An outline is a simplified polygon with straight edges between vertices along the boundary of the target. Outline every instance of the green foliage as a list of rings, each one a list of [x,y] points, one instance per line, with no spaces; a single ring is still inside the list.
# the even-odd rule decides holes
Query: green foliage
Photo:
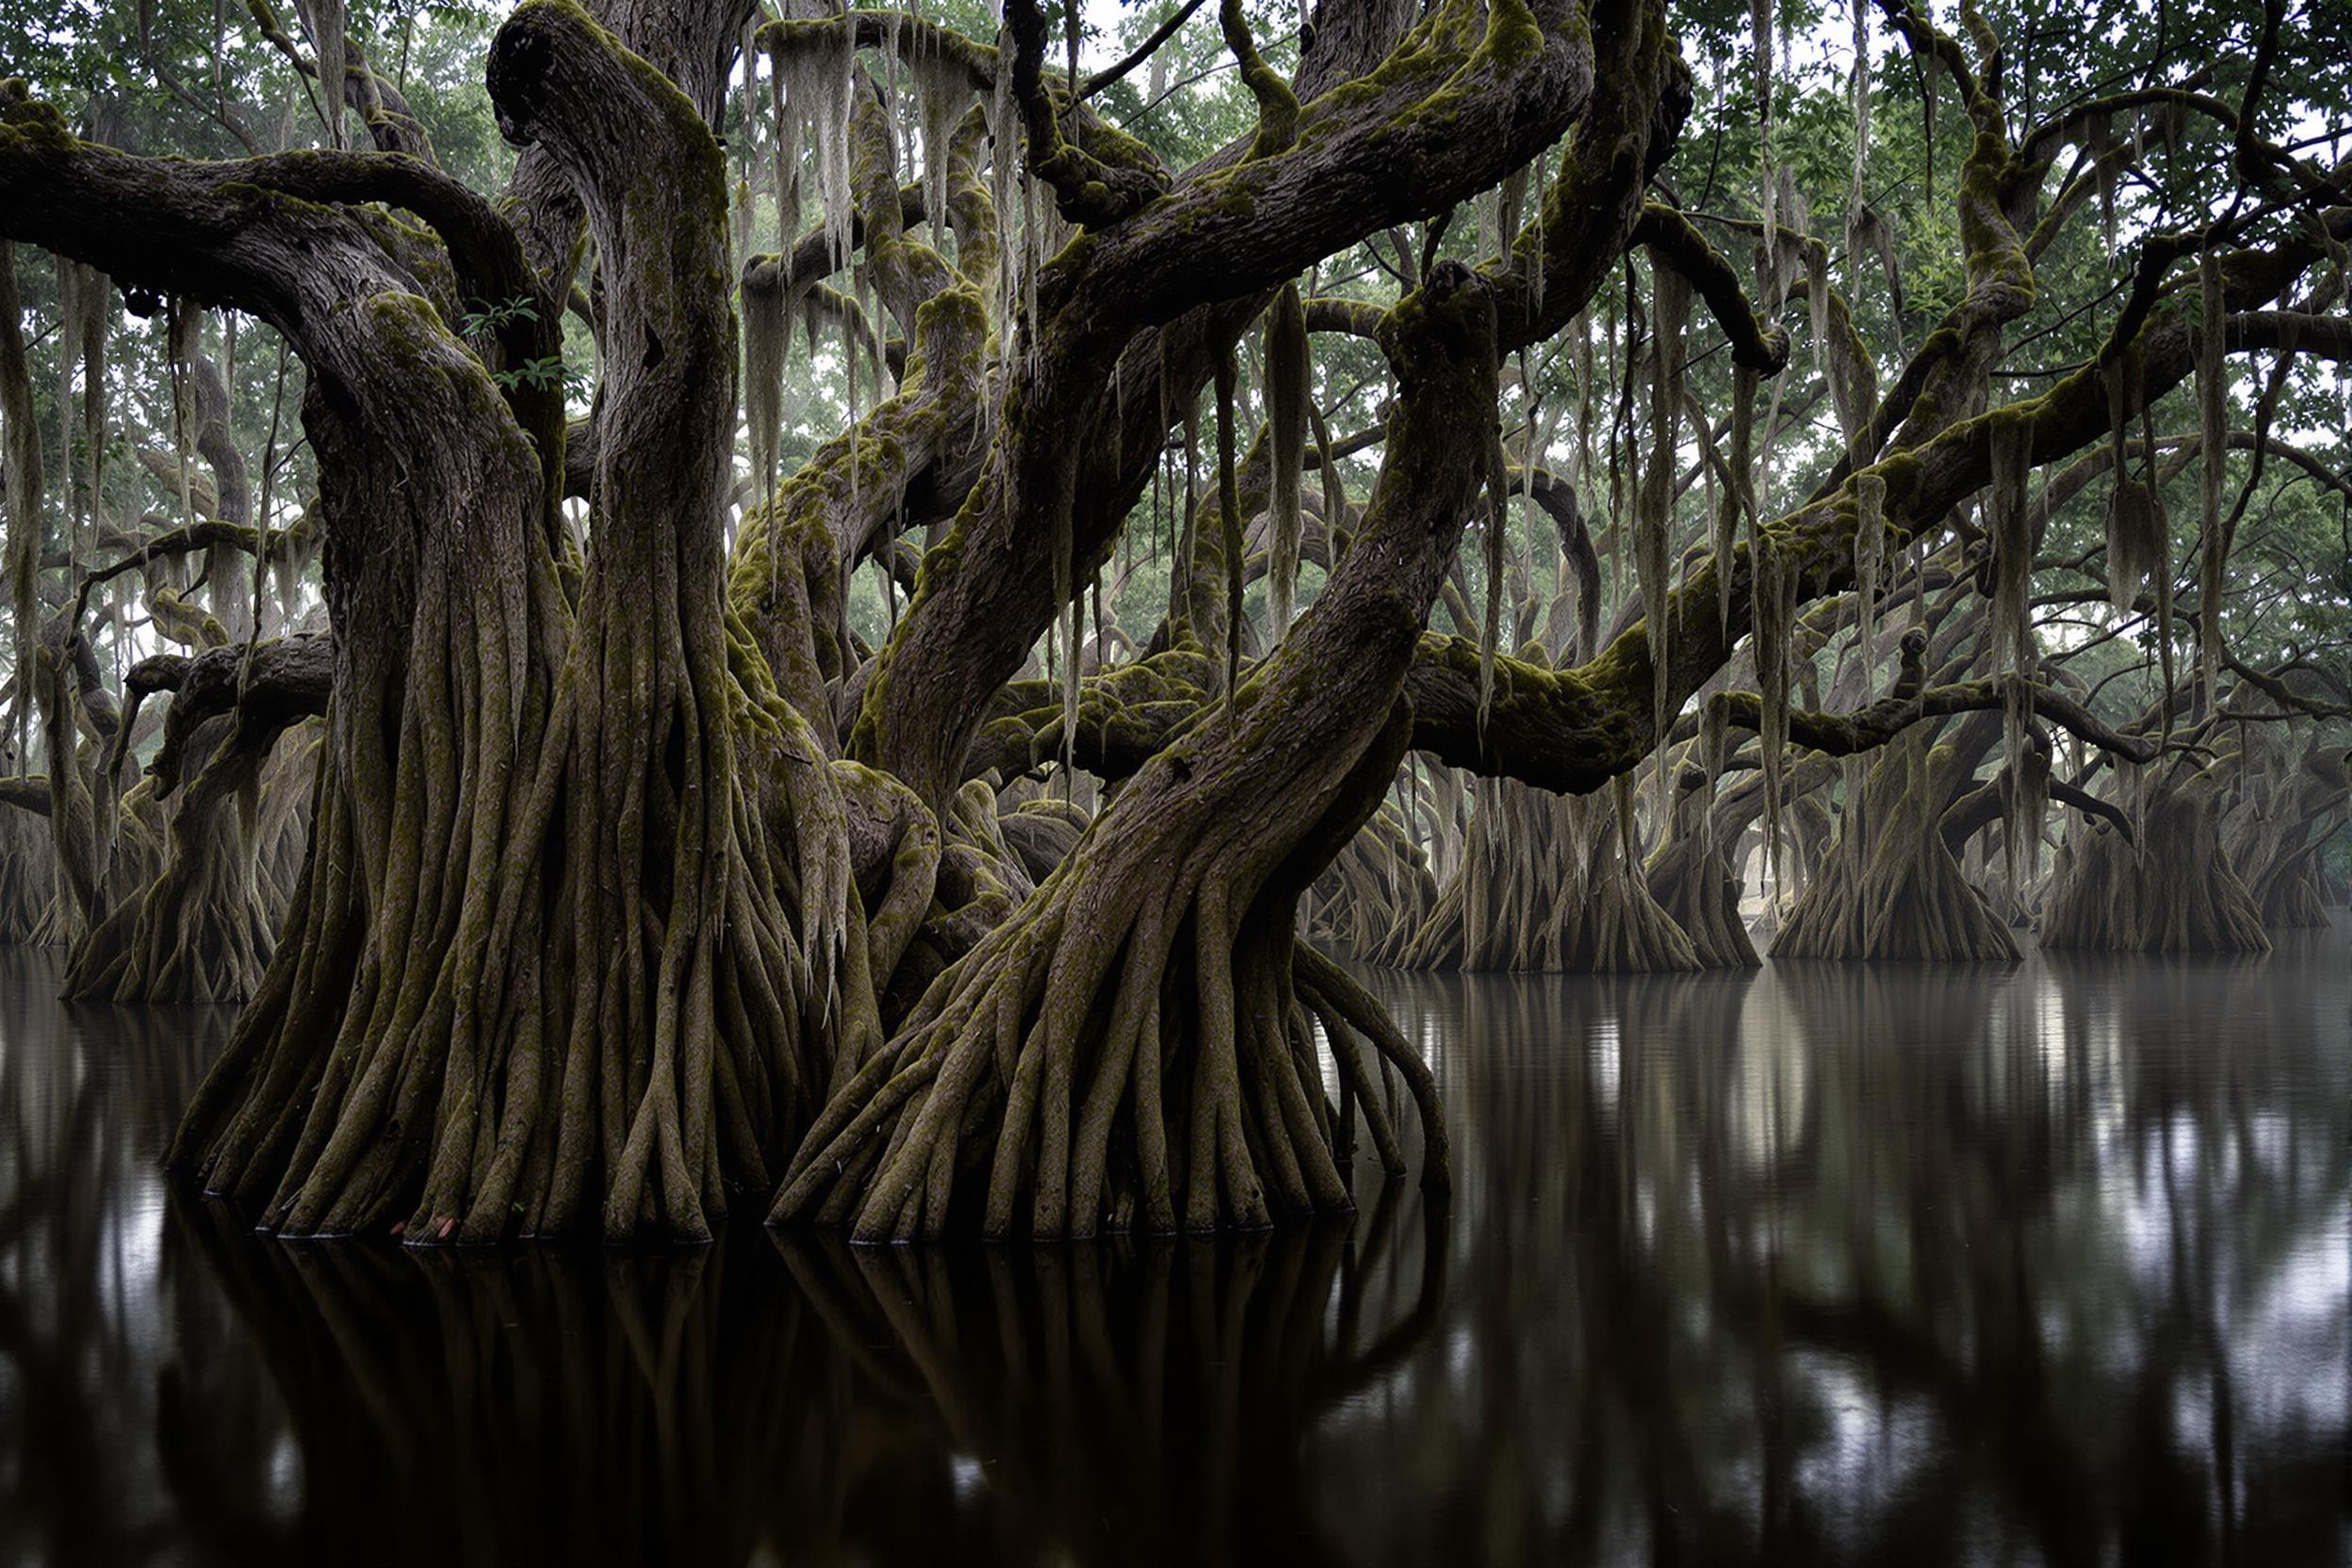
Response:
[[[522,387],[539,388],[561,384],[569,393],[583,393],[587,386],[587,379],[584,373],[569,368],[560,354],[529,360],[514,369],[495,370],[491,372],[492,380],[503,389],[514,390]]]
[[[460,329],[463,335],[479,344],[489,342],[507,326],[516,321],[538,321],[538,315],[530,296],[517,296],[512,299],[495,302],[479,300],[468,302],[472,308],[461,318]]]

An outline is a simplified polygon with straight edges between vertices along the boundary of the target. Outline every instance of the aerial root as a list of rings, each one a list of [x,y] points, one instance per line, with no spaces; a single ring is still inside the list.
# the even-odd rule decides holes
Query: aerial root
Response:
[[[1331,962],[1247,915],[1236,934],[1222,884],[1211,875],[1185,901],[1165,895],[1138,900],[1115,925],[1093,928],[1055,883],[933,985],[888,1048],[868,1061],[817,1119],[787,1171],[769,1218],[847,1225],[860,1243],[936,1237],[977,1210],[980,1228],[990,1236],[1086,1237],[1106,1231],[1265,1227],[1277,1214],[1339,1211],[1352,1204],[1343,1168],[1354,1126],[1326,1093],[1316,1038],[1329,1045],[1343,1103],[1361,1117],[1385,1170],[1402,1172],[1405,1152],[1364,1043],[1410,1085],[1437,1183],[1443,1184],[1445,1136],[1431,1076],[1373,1001]]]
[[[318,838],[286,922],[292,953],[275,967],[187,1120],[172,1157],[215,1189],[259,1203],[262,1228],[297,1236],[387,1228],[414,1243],[481,1242],[596,1226],[609,1240],[707,1240],[737,1188],[766,1191],[784,1140],[824,1088],[827,1043],[854,1056],[880,1043],[866,970],[870,939],[851,885],[841,792],[821,751],[714,615],[583,614],[562,665],[536,684],[491,618],[461,607],[445,627],[453,658],[411,688],[399,781],[332,774],[319,790]],[[502,789],[457,789],[458,759],[517,757]],[[372,814],[398,855],[369,866],[363,825]]]

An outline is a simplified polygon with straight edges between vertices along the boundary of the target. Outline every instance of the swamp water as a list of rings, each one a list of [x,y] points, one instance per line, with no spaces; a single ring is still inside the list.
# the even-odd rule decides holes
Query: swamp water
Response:
[[[1563,978],[1371,976],[1434,1065],[1451,1118],[1456,1192],[1442,1207],[1359,1165],[1353,1221],[1233,1239],[874,1250],[743,1225],[704,1252],[638,1255],[540,1246],[473,1254],[271,1241],[162,1179],[155,1162],[229,1019],[221,1011],[58,1005],[53,954],[0,948],[0,1563],[1307,1563],[1311,1564],[2344,1562],[2352,1560],[2352,970],[2341,934],[2312,934],[2254,962],[2032,958],[2015,970],[1784,964],[1752,976]]]

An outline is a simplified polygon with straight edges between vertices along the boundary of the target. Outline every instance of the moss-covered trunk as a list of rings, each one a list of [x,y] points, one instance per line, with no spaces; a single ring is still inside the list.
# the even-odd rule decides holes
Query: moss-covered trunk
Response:
[[[324,377],[305,412],[324,472],[337,676],[316,837],[286,946],[188,1117],[174,1152],[212,1186],[263,1200],[262,1223],[296,1234],[391,1226],[417,1240],[469,1239],[597,1225],[608,1237],[706,1237],[736,1186],[764,1189],[779,1142],[803,1117],[804,1086],[871,1001],[845,965],[862,956],[839,798],[817,749],[724,597],[723,525],[736,381],[721,157],[702,112],[678,86],[564,0],[544,0],[511,18],[493,50],[490,82],[504,129],[572,185],[596,240],[607,345],[588,557],[574,603],[549,547],[545,434],[534,453],[481,368],[419,302],[375,296],[384,357],[343,409]],[[629,19],[687,80],[717,81],[693,37],[653,7]]]
[[[1391,316],[1381,339],[1403,386],[1385,464],[1361,534],[1339,571],[1282,646],[1219,708],[1133,777],[1033,898],[931,988],[904,1028],[826,1107],[789,1170],[773,1217],[848,1221],[864,1239],[937,1234],[964,1214],[993,1234],[1090,1235],[1104,1228],[1266,1224],[1274,1211],[1343,1208],[1350,1200],[1339,1168],[1353,1135],[1324,1095],[1313,1015],[1385,1160],[1401,1162],[1357,1031],[1413,1082],[1429,1149],[1426,1179],[1444,1180],[1443,1137],[1425,1069],[1351,981],[1294,939],[1298,898],[1377,808],[1400,759],[1410,720],[1398,698],[1419,629],[1491,462],[1495,371],[1492,301],[1485,286],[1449,267]]]

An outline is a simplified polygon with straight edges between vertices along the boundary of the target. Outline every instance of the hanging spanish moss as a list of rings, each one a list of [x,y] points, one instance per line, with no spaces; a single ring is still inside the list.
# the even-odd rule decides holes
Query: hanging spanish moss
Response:
[[[1654,733],[1664,737],[1673,705],[1666,675],[1668,645],[1673,632],[1667,614],[1674,495],[1678,476],[1678,433],[1683,396],[1683,363],[1690,291],[1687,278],[1661,258],[1653,257],[1651,456],[1644,471],[1636,535],[1636,560],[1652,673]]]
[[[2198,590],[2198,681],[2204,711],[2213,712],[2218,694],[2217,679],[2222,652],[2221,609],[2229,547],[2222,513],[2228,451],[2228,368],[2224,350],[2225,295],[2218,251],[2210,248],[2201,255],[2199,272],[2200,322],[2197,339],[2197,398],[2199,414],[2200,542]]]
[[[1731,623],[1736,572],[1729,570],[1744,516],[1754,526],[1756,500],[1754,480],[1754,419],[1759,374],[1750,367],[1739,366],[1733,371],[1729,477],[1713,515],[1711,542],[1717,571],[1719,620],[1727,636]]]
[[[2034,568],[2034,528],[2025,497],[2025,482],[2033,458],[2029,429],[2017,421],[1999,421],[1992,430],[1992,491],[1985,506],[1992,541],[1992,635],[1986,639],[1987,667],[1998,675],[2015,675],[2026,660],[2030,629],[2025,621],[2025,599]]]
[[[1219,356],[1214,374],[1217,424],[1217,499],[1222,532],[1220,542],[1224,578],[1226,627],[1222,688],[1229,709],[1237,678],[1245,623],[1242,611],[1246,565],[1243,523],[1236,468],[1236,363],[1231,351]]]
[[[2087,117],[2083,133],[2083,149],[2092,157],[2100,212],[2100,229],[2102,244],[2112,254],[2115,240],[2115,178],[2118,160],[2112,156],[2115,144],[2112,114],[2102,111]]]
[[[1481,564],[1485,580],[1484,611],[1479,622],[1478,710],[1481,734],[1491,715],[1495,659],[1504,634],[1502,626],[1507,562],[1508,484],[1505,455],[1499,436],[1488,443],[1486,502],[1482,516]]]
[[[1759,747],[1764,786],[1767,860],[1777,890],[1783,865],[1782,806],[1797,597],[1798,565],[1770,534],[1758,528],[1752,541],[1752,619],[1760,710]]]
[[[2118,611],[2132,611],[2144,585],[2164,588],[2160,580],[2170,577],[2165,558],[2168,529],[2160,495],[2152,484],[2142,482],[2129,471],[2125,449],[2121,380],[2117,377],[2112,396],[2115,405],[2113,462],[2115,480],[2105,514],[2106,580],[2110,603]]]
[[[72,436],[75,374],[82,339],[81,327],[84,270],[68,258],[54,257],[59,323],[56,400],[58,413],[57,484],[62,514],[62,527],[70,552],[78,551],[81,536],[79,498],[75,493]],[[94,495],[89,498],[93,506],[98,500]]]
[[[95,519],[103,507],[105,492],[105,466],[108,444],[106,435],[109,415],[107,338],[113,291],[108,276],[90,267],[76,267],[76,317],[64,323],[67,334],[76,339],[83,381],[82,409],[87,515]],[[77,560],[83,506],[75,505],[72,524]],[[234,451],[223,432],[222,446]],[[226,399],[223,389],[220,399],[224,411]]]
[[[204,310],[194,299],[180,295],[170,302],[167,322],[167,373],[172,398],[171,426],[182,524],[189,527],[219,510],[218,487],[206,487],[204,504],[198,507],[192,457],[199,409],[193,378],[203,328]]]
[[[1272,468],[1269,509],[1271,527],[1267,578],[1267,646],[1281,642],[1290,624],[1298,578],[1301,526],[1300,494],[1305,440],[1309,419],[1311,363],[1305,316],[1295,281],[1280,290],[1265,322],[1266,403]]]
[[[1987,652],[1991,671],[2004,681],[2004,758],[2012,770],[2019,767],[2025,756],[2025,688],[2034,673],[2034,635],[2027,610],[2035,531],[2027,491],[2031,462],[2030,429],[2017,420],[1997,420],[1990,436],[1991,479],[1988,505],[1994,586]],[[2017,885],[2016,850],[2020,821],[2012,821],[2009,840],[2011,887]]]
[[[1878,662],[1877,636],[1877,597],[1884,557],[1886,534],[1885,509],[1886,482],[1884,476],[1874,470],[1857,475],[1854,484],[1857,516],[1855,539],[1855,645],[1863,680],[1874,685]]]
[[[1846,298],[1827,288],[1825,266],[1816,271],[1815,294],[1824,318],[1823,342],[1827,364],[1827,377],[1839,427],[1851,462],[1858,468],[1875,455],[1868,450],[1868,427],[1879,401],[1875,365],[1857,329]]]
[[[316,57],[318,109],[326,129],[329,146],[338,148],[345,146],[343,127],[346,66],[346,10],[344,0],[298,0],[298,12],[310,36]]]
[[[956,127],[972,95],[966,69],[936,47],[919,48],[910,65],[920,119],[925,210],[931,225],[933,248],[945,255],[950,225],[948,182],[952,141]]]
[[[777,49],[772,64],[783,90],[785,110],[792,117],[795,135],[778,157],[803,144],[814,150],[823,226],[830,253],[839,262],[849,258],[854,212],[849,126],[856,62],[852,13],[843,8],[838,28],[816,29],[803,36],[793,47]]]
[[[38,632],[37,575],[42,541],[41,445],[35,415],[31,377],[21,327],[23,313],[17,284],[13,243],[0,238],[0,466],[5,468],[6,530],[5,563],[11,619],[15,695],[12,747],[20,775],[28,767],[33,708],[33,671]]]
[[[785,378],[792,328],[789,288],[780,258],[776,266],[746,268],[741,284],[741,314],[745,363],[743,400],[752,468],[762,499],[774,494],[777,485]]]
[[[1776,244],[1776,225],[1779,220],[1775,201],[1777,184],[1772,150],[1773,112],[1773,0],[1751,0],[1750,11],[1756,134],[1759,149],[1761,225],[1768,254]]]
[[[2002,808],[2003,889],[2015,923],[2022,923],[2032,903],[2032,886],[2039,876],[2042,841],[2046,828],[2052,755],[2049,740],[2023,716],[2024,697],[2014,690],[2004,704],[2004,723],[2007,733],[2004,766],[1997,783]]]
[[[1866,179],[1870,139],[1871,93],[1870,31],[1865,0],[1846,0],[1852,27],[1852,90],[1854,134],[1847,212],[1849,302],[1859,302],[1860,280],[1868,242],[1863,230],[1868,218]]]

